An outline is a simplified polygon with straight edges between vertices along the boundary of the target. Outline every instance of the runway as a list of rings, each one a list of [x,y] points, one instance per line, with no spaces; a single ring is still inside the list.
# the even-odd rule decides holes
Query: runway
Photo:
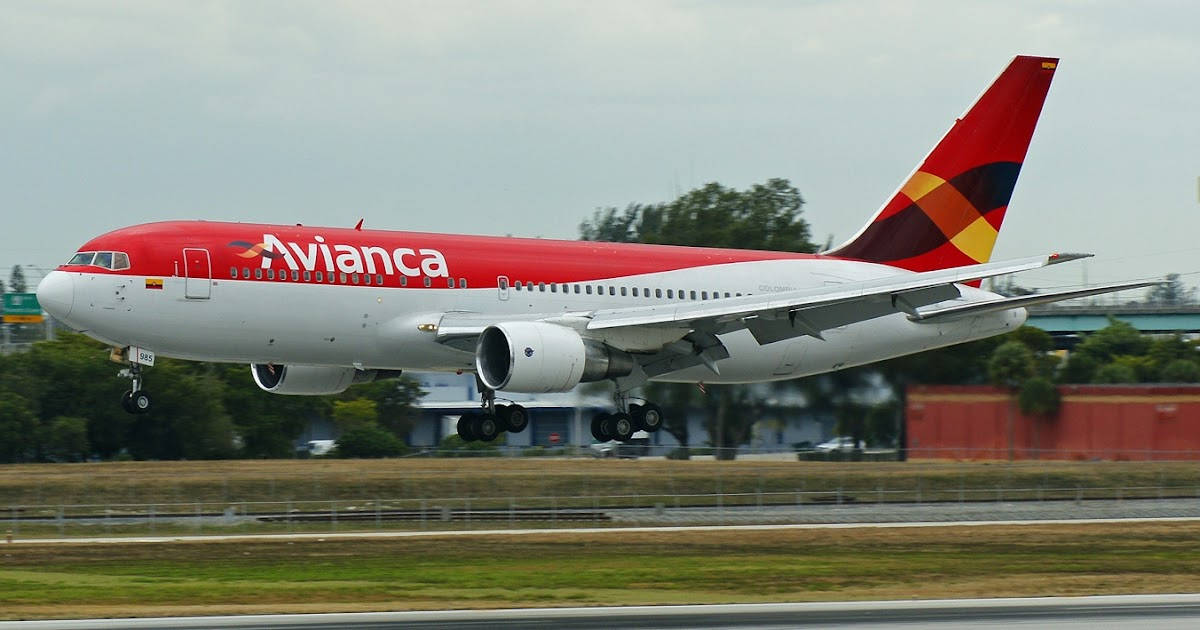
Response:
[[[440,629],[455,628],[705,628],[852,628],[856,630],[926,628],[960,628],[969,629],[1022,627],[1059,629],[1092,628],[1149,628],[1157,630],[1179,630],[1200,627],[1200,595],[1196,594],[1081,597],[761,604],[591,608],[562,608],[246,616],[8,622],[0,622],[0,630],[76,630],[120,628],[149,629],[177,628],[187,630],[214,629],[318,630],[340,628],[367,630],[398,628]]]
[[[1068,525],[1118,523],[1191,522],[1200,521],[1200,517],[1148,517],[1144,518],[1099,518],[1008,520],[974,520],[956,521],[817,523],[785,524],[609,527],[497,529],[370,532],[204,535],[47,538],[15,538],[9,542],[0,544],[0,549],[6,544],[93,544],[207,542],[250,540],[268,541],[275,540],[328,540],[373,539],[472,536],[515,536],[530,535],[627,534],[699,531],[760,531],[783,530],[876,529],[899,528],[1009,526],[1040,525]]]

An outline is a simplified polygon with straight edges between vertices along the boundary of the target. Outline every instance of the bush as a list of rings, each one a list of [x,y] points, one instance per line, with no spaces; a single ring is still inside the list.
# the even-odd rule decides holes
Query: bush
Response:
[[[408,452],[408,448],[401,440],[391,433],[376,425],[363,425],[346,430],[338,440],[335,449],[337,457],[346,458],[375,458],[400,456]]]
[[[464,457],[495,456],[499,454],[498,441],[504,438],[498,438],[497,442],[483,442],[479,441],[465,442],[455,433],[446,437],[440,442],[435,455],[441,457]]]

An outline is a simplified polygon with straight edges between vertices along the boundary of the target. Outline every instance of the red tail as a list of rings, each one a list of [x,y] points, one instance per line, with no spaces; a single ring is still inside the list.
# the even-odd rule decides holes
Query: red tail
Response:
[[[961,119],[960,118],[895,194],[859,233],[827,255],[888,264],[916,271],[925,271],[988,262],[1052,78],[1059,59],[1046,57],[1017,56]]]

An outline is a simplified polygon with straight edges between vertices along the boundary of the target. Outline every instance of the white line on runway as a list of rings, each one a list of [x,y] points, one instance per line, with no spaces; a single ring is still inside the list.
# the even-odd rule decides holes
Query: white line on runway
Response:
[[[14,539],[6,544],[94,544],[194,542],[328,540],[413,538],[461,536],[499,536],[656,533],[702,531],[706,532],[847,529],[874,529],[946,527],[1016,526],[1178,522],[1200,522],[1200,517],[1146,517],[1142,518],[1091,518],[1069,519],[908,522],[884,523],[823,523],[696,526],[641,526],[637,527],[502,529],[376,532],[202,535]]]
[[[311,614],[59,620],[0,622],[0,630],[72,630],[124,628],[247,628],[281,626],[294,627],[329,627],[365,624],[376,626],[386,624],[457,623],[556,621],[564,625],[583,616],[609,619],[613,625],[622,625],[622,619],[650,616],[662,621],[674,618],[727,616],[763,613],[791,613],[802,619],[805,614],[829,612],[876,612],[970,610],[977,614],[999,609],[1034,611],[1177,606],[1194,606],[1200,603],[1199,594],[1154,594],[1148,595],[923,600],[881,600],[877,601],[649,606],[496,609],[351,613],[321,613]]]

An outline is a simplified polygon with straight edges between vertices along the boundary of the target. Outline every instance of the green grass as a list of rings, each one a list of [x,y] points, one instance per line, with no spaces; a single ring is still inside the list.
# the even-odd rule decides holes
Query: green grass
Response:
[[[628,535],[620,533],[329,541],[0,546],[0,618],[64,617],[97,614],[132,615],[286,611],[832,600],[881,598],[1058,595],[1151,592],[1193,592],[1200,588],[1200,523],[738,532],[716,531]]]

